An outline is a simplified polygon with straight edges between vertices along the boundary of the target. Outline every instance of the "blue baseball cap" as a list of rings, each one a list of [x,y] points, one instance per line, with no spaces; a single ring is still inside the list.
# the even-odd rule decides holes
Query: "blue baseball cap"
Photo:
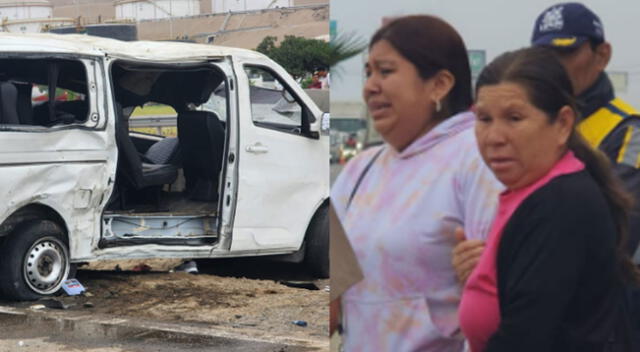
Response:
[[[602,23],[597,15],[581,3],[559,3],[548,8],[540,14],[536,20],[531,41],[533,46],[542,46],[560,49],[572,50],[588,40],[600,43],[604,41],[604,33]]]

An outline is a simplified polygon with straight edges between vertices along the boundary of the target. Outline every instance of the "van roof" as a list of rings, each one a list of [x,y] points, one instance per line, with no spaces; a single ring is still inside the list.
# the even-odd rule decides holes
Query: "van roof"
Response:
[[[251,50],[219,46],[168,41],[137,41],[127,42],[114,39],[78,34],[31,33],[27,34],[7,33],[0,33],[0,52],[63,53],[97,56],[107,55],[116,57],[155,61],[197,61],[207,58],[230,56],[239,56],[243,58],[266,58],[263,54]]]

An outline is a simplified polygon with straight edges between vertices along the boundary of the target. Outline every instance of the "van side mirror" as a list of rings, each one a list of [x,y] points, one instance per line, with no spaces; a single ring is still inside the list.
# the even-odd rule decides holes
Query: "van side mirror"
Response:
[[[322,114],[321,121],[321,128],[320,130],[321,134],[328,135],[329,135],[330,131],[330,113],[326,112]]]
[[[320,135],[329,135],[330,126],[330,122],[329,113],[323,113],[319,118],[315,118],[314,121],[309,124],[309,130],[314,136],[314,138],[319,138]],[[309,113],[311,111],[307,110]]]

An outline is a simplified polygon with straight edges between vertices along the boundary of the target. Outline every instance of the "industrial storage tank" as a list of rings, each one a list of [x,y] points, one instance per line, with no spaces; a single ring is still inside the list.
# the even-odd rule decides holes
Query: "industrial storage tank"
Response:
[[[293,0],[212,0],[212,8],[214,13],[238,12],[264,9],[280,7],[293,7]]]
[[[20,1],[18,0],[0,0],[0,18],[11,20],[21,19],[42,18],[50,18],[52,15],[52,6],[50,2],[45,0]]]
[[[52,18],[52,14],[53,10],[50,2],[46,0],[0,0],[0,12],[1,26],[0,30],[6,32],[38,32],[45,31],[51,28],[63,25],[70,25],[74,23],[74,20],[70,18]]]
[[[118,20],[130,19],[138,21],[143,20],[163,19],[163,18],[187,16],[195,16],[200,14],[200,0],[117,0],[114,2],[115,10],[115,15]]]
[[[126,41],[133,41],[137,40],[137,25],[130,23],[119,23],[115,24],[102,24],[86,25],[81,27],[75,26],[59,27],[51,30],[52,33],[65,34],[84,34],[121,40]]]

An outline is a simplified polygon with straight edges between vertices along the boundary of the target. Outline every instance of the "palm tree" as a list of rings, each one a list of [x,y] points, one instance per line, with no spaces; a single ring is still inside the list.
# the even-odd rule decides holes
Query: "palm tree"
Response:
[[[367,42],[361,37],[352,32],[351,33],[341,34],[337,36],[330,41],[330,47],[328,63],[335,76],[338,72],[334,72],[337,64],[361,53],[367,48]]]

